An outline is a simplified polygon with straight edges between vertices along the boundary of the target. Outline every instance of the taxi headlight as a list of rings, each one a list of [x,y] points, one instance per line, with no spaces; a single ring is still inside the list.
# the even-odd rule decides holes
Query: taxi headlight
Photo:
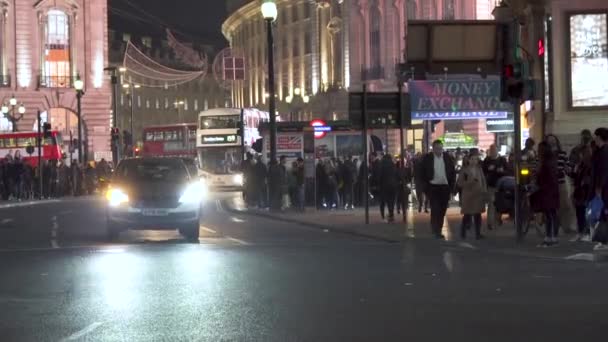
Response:
[[[128,195],[123,191],[121,189],[113,188],[112,188],[107,191],[106,196],[107,199],[110,205],[111,206],[115,207],[125,203],[128,203],[129,199]]]
[[[180,203],[187,204],[195,204],[199,203],[204,199],[206,195],[207,189],[205,181],[201,179],[202,180],[189,184],[184,191],[179,200]]]
[[[244,179],[242,174],[237,174],[233,176],[233,182],[237,184],[238,185],[242,186],[244,183]]]

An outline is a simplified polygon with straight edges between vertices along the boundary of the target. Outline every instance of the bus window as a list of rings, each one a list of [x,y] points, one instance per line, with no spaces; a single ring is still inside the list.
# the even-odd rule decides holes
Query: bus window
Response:
[[[27,147],[28,145],[35,146],[36,146],[36,139],[33,137],[29,137],[25,138],[17,138],[17,146],[20,147]]]
[[[164,137],[163,139],[164,136],[162,131],[156,131],[158,132],[154,132],[154,141],[163,141]]]
[[[152,132],[146,132],[145,137],[145,141],[153,141],[154,139],[154,133]]]
[[[8,148],[15,147],[16,147],[16,139],[14,138],[5,138],[4,141],[4,147],[10,147]]]
[[[240,120],[240,115],[225,115],[223,116],[204,116],[200,118],[200,129],[223,129],[238,128]]]

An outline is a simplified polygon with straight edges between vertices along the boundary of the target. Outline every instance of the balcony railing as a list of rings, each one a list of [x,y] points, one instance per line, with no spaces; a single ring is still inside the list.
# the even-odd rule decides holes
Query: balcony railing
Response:
[[[44,88],[72,88],[75,77],[71,76],[67,76],[61,75],[62,76],[44,75],[40,75],[39,78],[39,87]]]
[[[0,87],[10,87],[11,83],[11,76],[9,75],[0,75]]]
[[[362,80],[367,80],[365,81],[374,80],[379,80],[384,79],[384,68],[381,66],[377,66],[362,70]]]

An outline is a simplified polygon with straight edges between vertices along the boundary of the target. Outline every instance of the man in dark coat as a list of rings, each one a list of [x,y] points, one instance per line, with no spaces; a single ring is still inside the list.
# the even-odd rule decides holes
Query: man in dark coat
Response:
[[[390,155],[385,154],[380,163],[379,174],[380,209],[380,212],[383,219],[385,218],[385,206],[388,206],[388,222],[394,222],[394,210],[396,193],[398,186],[398,176],[397,169]]]
[[[596,235],[595,240],[600,243],[594,248],[597,250],[604,250],[608,249],[608,208],[607,210],[608,202],[608,128],[597,128],[594,133],[597,149],[592,158],[592,179],[595,195],[601,197],[604,203],[604,209],[601,218],[601,227],[600,234]]]
[[[456,173],[454,160],[443,150],[443,143],[439,140],[435,140],[432,145],[433,151],[425,156],[423,162],[423,175],[430,202],[431,210],[431,229],[436,238],[441,239],[446,239],[441,232],[446,213],[452,193],[454,189],[456,178]]]

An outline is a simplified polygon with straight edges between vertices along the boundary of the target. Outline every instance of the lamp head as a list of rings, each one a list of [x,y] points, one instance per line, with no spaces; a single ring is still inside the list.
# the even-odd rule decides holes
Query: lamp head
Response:
[[[84,84],[83,79],[82,81],[78,75],[74,83],[74,86],[75,90],[79,92],[83,90],[84,86]]]
[[[16,106],[17,104],[17,100],[14,95],[10,98],[9,103],[12,106]]]
[[[265,20],[275,21],[278,15],[277,7],[275,2],[272,0],[268,0],[270,1],[266,1],[262,4],[261,9],[262,15]]]

